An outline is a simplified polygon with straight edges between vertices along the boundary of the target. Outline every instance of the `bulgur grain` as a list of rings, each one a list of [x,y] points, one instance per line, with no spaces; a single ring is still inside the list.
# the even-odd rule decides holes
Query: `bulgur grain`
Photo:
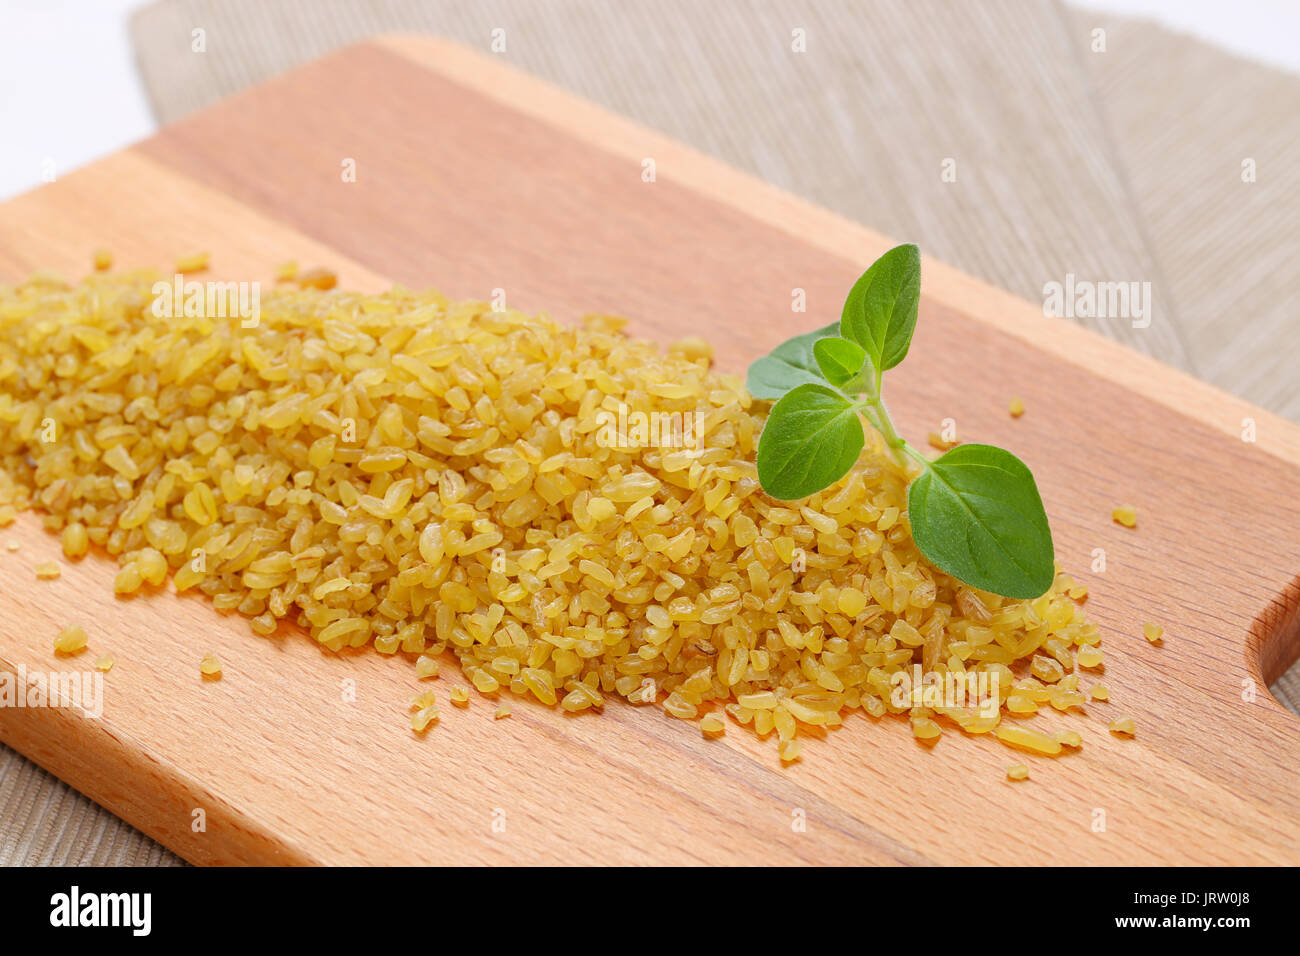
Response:
[[[136,558],[136,564],[143,580],[154,586],[159,586],[164,582],[168,571],[168,564],[161,552],[152,547],[147,547],[140,550]]]
[[[210,253],[203,251],[184,256],[178,259],[175,264],[175,272],[180,273],[187,273],[198,272],[207,270],[210,260]]]
[[[679,357],[691,362],[698,362],[711,363],[713,356],[713,349],[711,344],[702,338],[692,336],[681,339],[669,345],[667,351],[670,356]]]
[[[331,290],[337,285],[337,276],[334,271],[323,267],[316,267],[295,273],[294,280],[300,287],[322,290]]]
[[[1076,731],[1067,729],[1056,731],[1052,737],[1064,747],[1075,749],[1082,747],[1082,736]]]
[[[1055,756],[1061,752],[1061,743],[1052,737],[1037,731],[1021,726],[1004,725],[998,727],[995,732],[998,739],[1008,746],[1050,756]]]
[[[1038,709],[1037,702],[1031,697],[1021,694],[1012,694],[1007,699],[1005,703],[1007,710],[1011,713],[1019,715],[1031,715],[1037,713]]]
[[[913,734],[918,740],[928,741],[937,739],[942,734],[942,729],[932,718],[924,716],[913,716],[911,720]]]
[[[118,594],[131,594],[139,590],[143,583],[143,578],[138,565],[133,562],[122,567],[114,579],[114,591]]]
[[[1131,736],[1135,736],[1135,720],[1131,717],[1123,716],[1115,719],[1110,722],[1109,729],[1111,733],[1116,735]]]
[[[69,625],[56,636],[53,647],[56,653],[71,655],[79,653],[87,647],[87,636],[83,628],[79,625]]]
[[[1098,649],[1091,646],[1086,646],[1079,649],[1076,659],[1079,668],[1095,669],[1104,665],[1104,654]]]
[[[65,556],[75,559],[85,556],[89,549],[89,539],[86,526],[79,521],[72,521],[64,527],[61,534],[61,545]]]
[[[434,723],[438,721],[440,716],[436,706],[431,705],[420,709],[411,715],[411,724],[412,730],[418,734],[422,734],[428,730]]]
[[[1031,661],[1030,672],[1033,676],[1042,681],[1048,683],[1060,681],[1064,676],[1064,670],[1060,662],[1052,658],[1042,655],[1035,655]]]

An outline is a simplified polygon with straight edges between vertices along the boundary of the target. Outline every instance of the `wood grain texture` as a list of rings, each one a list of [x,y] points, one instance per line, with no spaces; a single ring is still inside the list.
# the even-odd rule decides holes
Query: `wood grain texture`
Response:
[[[1012,754],[995,741],[949,733],[931,752],[915,744],[905,721],[850,717],[842,729],[808,742],[802,762],[781,768],[774,747],[734,728],[719,742],[657,711],[610,704],[603,716],[574,716],[517,701],[504,722],[480,699],[465,711],[444,706],[442,724],[422,740],[405,729],[406,702],[416,685],[411,663],[368,653],[331,655],[296,635],[265,641],[197,600],[164,594],[119,601],[111,595],[112,563],[97,556],[69,566],[57,582],[36,582],[31,567],[59,550],[31,514],[3,532],[23,546],[6,554],[0,666],[52,669],[51,636],[74,615],[88,622],[93,652],[116,655],[99,721],[62,709],[0,709],[0,737],[191,860],[207,863],[959,862],[1300,863],[1300,735],[1295,721],[1262,688],[1300,649],[1299,429],[927,259],[917,346],[890,385],[902,431],[917,437],[953,416],[963,437],[1010,445],[1035,469],[1053,522],[1060,562],[1092,587],[1088,610],[1103,629],[1113,703],[1049,721],[1084,734],[1084,751],[1057,761],[1035,760],[1026,785],[1002,779]],[[41,267],[81,272],[94,246],[111,244],[125,264],[166,264],[192,247],[213,250],[215,275],[267,279],[272,265],[288,257],[339,267],[346,285],[378,289],[389,279],[482,299],[504,287],[512,305],[569,319],[596,309],[628,315],[635,332],[663,340],[705,330],[732,371],[789,334],[791,288],[805,288],[811,313],[834,314],[851,279],[890,242],[481,57],[437,41],[392,37],[338,53],[182,123],[124,154],[0,207],[0,279]],[[1112,739],[1105,722],[1120,711],[1138,719],[1137,740]],[[1137,532],[1111,524],[1109,510],[1127,500],[1142,510]],[[200,681],[197,660],[214,649],[226,665],[222,681]],[[1166,624],[1166,645],[1155,649],[1140,637],[1144,619]],[[358,183],[340,182],[342,158],[357,159]],[[1239,440],[1243,417],[1257,420],[1258,443]],[[1096,547],[1109,555],[1105,574],[1087,573]],[[1013,392],[1029,407],[1020,421],[1004,411]],[[641,158],[657,160],[657,182],[641,182]],[[193,831],[194,809],[206,810],[206,831]],[[1106,811],[1106,832],[1093,832],[1094,810]],[[1244,702],[1242,681],[1254,681],[1260,695]]]

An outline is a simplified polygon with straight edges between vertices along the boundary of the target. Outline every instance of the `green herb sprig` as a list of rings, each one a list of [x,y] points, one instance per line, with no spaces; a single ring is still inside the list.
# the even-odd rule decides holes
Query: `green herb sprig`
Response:
[[[1053,541],[1041,497],[1029,468],[1009,451],[986,444],[961,444],[933,461],[899,436],[882,399],[882,375],[907,357],[918,315],[920,284],[920,253],[916,245],[905,244],[886,252],[861,275],[847,296],[839,322],[790,339],[750,366],[746,384],[753,397],[775,401],[758,444],[757,469],[762,488],[775,499],[803,499],[835,483],[852,468],[865,444],[864,420],[878,431],[900,464],[911,458],[923,468],[908,488],[908,508],[913,538],[920,551],[938,568],[975,588],[1018,599],[1037,598],[1050,587],[1055,574]]]

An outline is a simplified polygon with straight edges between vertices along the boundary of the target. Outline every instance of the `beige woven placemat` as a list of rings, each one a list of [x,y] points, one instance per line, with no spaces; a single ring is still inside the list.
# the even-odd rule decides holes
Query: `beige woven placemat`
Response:
[[[1072,17],[1081,26],[1096,22],[1107,30],[1107,54],[1083,56],[1108,125],[1120,169],[1135,203],[1133,212],[1162,277],[1168,301],[1174,305],[1192,369],[1202,377],[1294,421],[1300,419],[1300,226],[1300,76],[1259,66],[1216,49],[1136,21],[1102,20],[1080,11]]]
[[[1300,353],[1300,323],[1293,317],[1300,259],[1296,257],[1300,140],[1299,79],[1231,58],[1154,26],[1073,11],[1052,0],[996,0],[975,4],[936,0],[878,0],[864,5],[822,0],[620,3],[597,0],[394,0],[369,5],[339,0],[162,0],[138,13],[132,27],[141,69],[160,120],[167,122],[341,45],[381,32],[428,32],[486,49],[494,27],[506,29],[508,61],[890,235],[917,240],[932,254],[1036,301],[1045,282],[1078,279],[1152,282],[1151,327],[1134,330],[1130,321],[1086,320],[1085,324],[1297,419],[1300,400],[1285,357]],[[175,857],[12,752],[0,750],[0,862],[176,862]],[[1300,671],[1294,670],[1274,692],[1300,701]],[[1240,182],[1241,160],[1254,158],[1257,182]],[[190,51],[195,28],[206,31],[206,53]],[[793,50],[796,29],[806,38],[806,53]],[[1097,28],[1105,31],[1105,50],[1094,52]]]

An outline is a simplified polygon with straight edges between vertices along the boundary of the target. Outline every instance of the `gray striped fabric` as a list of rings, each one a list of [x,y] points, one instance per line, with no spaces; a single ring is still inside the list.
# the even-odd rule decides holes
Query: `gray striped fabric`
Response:
[[[653,4],[611,4],[604,0],[399,0],[362,4],[346,0],[162,0],[137,14],[132,29],[141,69],[160,121],[167,122],[339,46],[382,32],[431,32],[486,50],[494,27],[506,29],[508,61],[889,235],[914,239],[936,256],[1032,300],[1041,300],[1044,283],[1066,279],[1150,281],[1154,305],[1150,328],[1134,329],[1130,321],[1085,320],[1086,325],[1298,420],[1300,393],[1286,360],[1300,352],[1300,324],[1295,317],[1300,235],[1300,79],[1230,57],[1154,26],[1070,9],[1053,0],[873,0],[868,4],[821,0],[660,0]],[[177,858],[12,752],[0,749],[0,863],[173,863]],[[1293,710],[1300,699],[1300,668],[1294,668],[1272,691]],[[207,53],[191,52],[191,33],[206,32]],[[1254,160],[1256,182],[1241,181],[1242,162]],[[795,51],[795,31],[803,31],[807,52]]]

